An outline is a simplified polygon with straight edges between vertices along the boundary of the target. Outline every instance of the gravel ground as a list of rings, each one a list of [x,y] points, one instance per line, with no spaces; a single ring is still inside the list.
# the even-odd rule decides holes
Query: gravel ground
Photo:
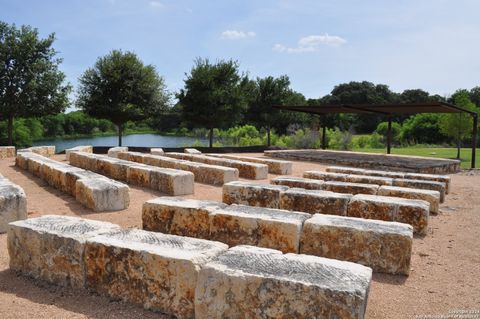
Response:
[[[452,176],[452,190],[443,204],[439,215],[431,217],[428,235],[414,239],[411,273],[409,277],[378,274],[374,274],[367,310],[367,318],[418,318],[423,315],[446,316],[456,311],[469,311],[477,313],[475,318],[480,318],[480,289],[477,281],[480,273],[480,195],[480,178],[477,172],[465,172]],[[8,265],[9,260],[6,244],[6,234],[1,234],[0,239],[0,318],[168,318],[164,315],[144,310],[138,307],[91,294],[84,291],[54,286],[19,276],[10,271]],[[158,192],[137,187],[131,187],[131,203],[128,209],[120,212],[94,213],[80,205],[74,198],[50,187],[44,182],[30,174],[15,167],[13,159],[0,160],[0,173],[22,187],[26,191],[28,202],[28,216],[33,217],[47,214],[70,215],[113,222],[125,227],[141,227],[141,207],[144,201],[163,195]],[[195,194],[186,197],[221,201],[221,188],[195,183]],[[300,176],[306,170],[316,169],[323,170],[326,166],[308,162],[294,162],[293,175]],[[64,161],[64,155],[55,155],[55,159]],[[262,154],[250,154],[257,157]],[[268,181],[256,181],[261,184]]]

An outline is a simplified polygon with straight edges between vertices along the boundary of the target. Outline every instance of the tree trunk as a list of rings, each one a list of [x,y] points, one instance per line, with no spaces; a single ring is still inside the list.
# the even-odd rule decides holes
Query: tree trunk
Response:
[[[116,125],[118,126],[118,146],[122,146],[122,141],[123,125],[121,124]]]
[[[461,145],[461,141],[459,140],[457,140],[457,157],[455,158],[460,159],[460,153]]]
[[[212,148],[213,146],[213,128],[210,128],[209,135],[209,147]]]
[[[8,144],[9,146],[13,146],[13,116],[9,116],[8,119],[8,124],[7,128],[8,132]]]
[[[270,124],[267,128],[267,146],[270,147],[271,145],[271,129]]]

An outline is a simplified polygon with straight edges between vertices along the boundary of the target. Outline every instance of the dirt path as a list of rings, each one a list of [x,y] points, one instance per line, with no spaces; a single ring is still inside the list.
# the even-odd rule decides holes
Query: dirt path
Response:
[[[417,315],[447,315],[449,311],[462,310],[476,310],[480,319],[480,290],[478,280],[480,273],[480,175],[457,174],[452,176],[452,190],[445,203],[441,205],[441,213],[431,218],[429,232],[425,238],[414,238],[411,275],[407,277],[374,274],[367,311],[367,318],[413,318]],[[69,288],[57,287],[15,275],[8,267],[9,260],[6,245],[6,234],[1,234],[0,239],[0,318],[167,318],[160,314],[144,310],[138,307]],[[22,187],[27,193],[29,218],[47,214],[71,215],[113,222],[125,227],[141,227],[141,207],[144,201],[163,195],[159,192],[131,186],[131,203],[129,209],[120,212],[102,213],[93,213],[79,204],[74,198],[50,187],[38,178],[15,167],[13,159],[0,160],[0,173]],[[221,200],[221,188],[195,183],[195,195],[187,197],[202,199]],[[300,176],[303,171],[313,169],[324,170],[324,166],[318,164],[303,162],[295,162],[293,175]],[[54,159],[63,160],[64,156],[57,155]],[[268,181],[257,181],[264,184]]]

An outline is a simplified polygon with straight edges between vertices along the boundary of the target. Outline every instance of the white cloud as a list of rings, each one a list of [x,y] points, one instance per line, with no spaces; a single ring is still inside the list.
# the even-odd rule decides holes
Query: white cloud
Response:
[[[159,8],[163,8],[164,6],[165,5],[158,1],[150,1],[149,3],[151,7]]]
[[[227,30],[223,32],[222,32],[220,38],[221,36],[221,39],[235,40],[240,39],[252,38],[256,36],[256,33],[252,31],[247,32],[234,30]]]
[[[288,47],[282,44],[275,44],[272,50],[279,52],[294,53],[298,53],[311,52],[318,51],[322,45],[336,47],[344,44],[348,41],[338,36],[331,36],[327,34],[322,35],[311,35],[304,37],[300,38],[296,47]]]

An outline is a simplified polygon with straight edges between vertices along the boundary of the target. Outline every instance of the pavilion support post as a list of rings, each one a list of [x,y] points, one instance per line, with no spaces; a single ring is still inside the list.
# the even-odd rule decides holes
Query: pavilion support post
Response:
[[[326,148],[326,122],[325,115],[323,115],[321,119],[322,119],[322,136],[321,147],[324,151]]]
[[[392,136],[392,118],[390,114],[388,117],[388,121],[387,138],[387,154],[391,154],[391,150]]]
[[[473,113],[472,115],[473,119],[473,123],[472,142],[472,149],[471,164],[471,168],[475,168],[476,166],[476,149],[477,145],[478,125],[478,115],[477,113]]]

